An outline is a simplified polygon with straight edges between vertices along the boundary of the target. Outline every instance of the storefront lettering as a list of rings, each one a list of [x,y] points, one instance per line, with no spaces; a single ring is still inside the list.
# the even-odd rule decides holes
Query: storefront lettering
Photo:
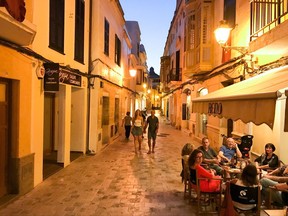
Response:
[[[222,103],[216,103],[212,102],[208,104],[208,114],[214,114],[218,115],[222,114]]]

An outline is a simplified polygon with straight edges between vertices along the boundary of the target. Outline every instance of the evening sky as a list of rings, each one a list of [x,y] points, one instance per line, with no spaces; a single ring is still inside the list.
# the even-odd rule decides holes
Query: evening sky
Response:
[[[148,70],[153,67],[156,73],[160,75],[160,59],[163,54],[165,44],[168,33],[169,28],[172,20],[176,5],[176,0],[120,0],[120,2],[124,12],[124,16],[125,20],[130,21],[138,21],[141,33],[141,44],[143,44],[145,48],[147,56],[147,60]]]

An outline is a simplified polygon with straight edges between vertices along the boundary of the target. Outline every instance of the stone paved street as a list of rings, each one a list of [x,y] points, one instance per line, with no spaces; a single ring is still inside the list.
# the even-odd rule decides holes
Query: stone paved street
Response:
[[[25,195],[16,199],[0,209],[0,215],[10,216],[19,215],[23,216],[30,215],[54,216],[91,215],[103,216],[116,215],[140,216],[147,215],[176,215],[174,216],[196,215],[196,207],[183,198],[183,186],[179,175],[181,170],[181,149],[184,144],[190,140],[188,134],[175,129],[163,120],[161,121],[155,154],[147,155],[147,141],[146,134],[141,152],[136,156],[134,152],[133,142],[131,136],[129,141],[124,141],[124,135],[101,151],[94,156],[83,156],[72,162],[69,166],[50,177],[38,186],[32,191]]]

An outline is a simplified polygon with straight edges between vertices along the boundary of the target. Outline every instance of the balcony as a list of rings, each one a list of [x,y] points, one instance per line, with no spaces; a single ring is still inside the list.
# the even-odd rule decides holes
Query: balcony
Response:
[[[182,80],[182,69],[180,68],[174,68],[173,70],[172,68],[167,76],[167,82],[169,87],[176,86],[180,84],[181,84]]]
[[[36,28],[33,24],[26,20],[23,22],[19,22],[17,21],[6,12],[5,9],[1,8],[0,11],[0,30],[1,28],[0,34],[0,38],[2,38],[6,40],[22,46],[26,46],[31,45],[33,41],[36,33]]]
[[[259,1],[254,0],[250,2],[251,14],[250,33],[251,31],[250,40],[250,45],[249,43],[250,52],[261,55],[268,53],[272,55],[283,55],[288,53],[288,35],[287,31],[288,27],[288,5],[287,1],[283,0],[276,0],[259,2]]]

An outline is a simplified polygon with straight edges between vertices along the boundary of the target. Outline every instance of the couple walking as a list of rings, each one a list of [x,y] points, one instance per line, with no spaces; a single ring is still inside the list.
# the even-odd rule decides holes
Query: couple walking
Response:
[[[135,115],[132,119],[130,116],[130,111],[128,116],[128,112],[124,119],[124,122],[129,121],[129,124],[132,120],[132,127],[130,126],[126,125],[128,126],[127,128],[125,123],[125,131],[126,139],[129,139],[130,129],[130,128],[131,127],[131,132],[134,138],[134,141],[135,153],[137,153],[137,141],[139,146],[138,148],[140,152],[141,149],[141,145],[143,136],[143,133],[146,133],[146,129],[148,126],[148,145],[149,149],[147,153],[148,154],[154,153],[155,146],[156,142],[156,137],[158,132],[159,126],[159,121],[157,117],[155,115],[155,110],[151,110],[151,115],[147,118],[147,122],[142,115],[141,112],[138,108],[135,112]],[[152,140],[152,146],[151,143],[151,138]]]

